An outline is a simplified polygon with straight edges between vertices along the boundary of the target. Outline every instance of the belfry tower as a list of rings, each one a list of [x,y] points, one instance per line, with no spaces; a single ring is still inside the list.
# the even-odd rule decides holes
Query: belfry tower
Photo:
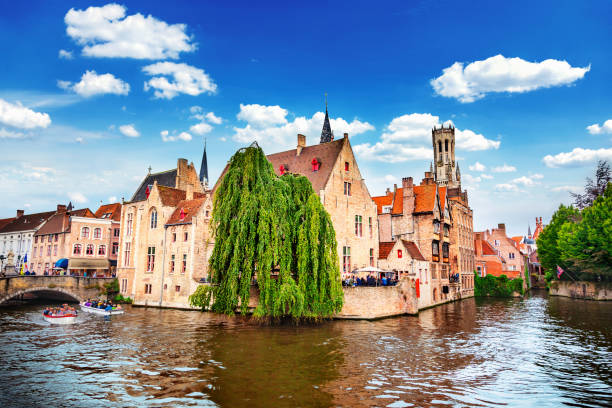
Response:
[[[443,124],[440,128],[433,127],[432,132],[432,141],[434,153],[434,178],[437,184],[441,186],[446,186],[450,188],[459,188],[461,191],[460,174],[459,167],[455,160],[455,129],[452,124],[445,128]]]

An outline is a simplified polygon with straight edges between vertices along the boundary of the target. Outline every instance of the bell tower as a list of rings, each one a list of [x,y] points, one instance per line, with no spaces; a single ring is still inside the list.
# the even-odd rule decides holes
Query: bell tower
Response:
[[[447,127],[442,124],[440,128],[433,127],[432,132],[432,140],[434,155],[434,178],[437,184],[441,186],[445,186],[451,188],[461,187],[460,180],[460,173],[455,158],[455,129],[452,124]]]

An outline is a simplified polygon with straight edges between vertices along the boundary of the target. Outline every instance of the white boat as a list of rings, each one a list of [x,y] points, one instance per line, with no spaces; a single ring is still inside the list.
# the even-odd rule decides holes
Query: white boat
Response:
[[[106,309],[101,309],[83,305],[85,304],[80,304],[81,309],[85,312],[106,316],[123,314],[125,310],[121,309],[116,309],[109,311],[104,310]]]
[[[48,322],[52,324],[71,324],[75,322],[77,318],[77,314],[68,314],[59,316],[47,315],[43,314],[43,319]]]

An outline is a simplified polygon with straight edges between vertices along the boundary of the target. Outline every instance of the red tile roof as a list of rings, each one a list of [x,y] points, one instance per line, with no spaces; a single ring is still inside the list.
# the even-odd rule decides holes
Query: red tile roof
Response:
[[[197,198],[190,200],[183,200],[178,203],[177,207],[168,220],[166,225],[179,224],[187,224],[191,223],[194,215],[196,215],[199,210],[207,199],[203,198]],[[183,211],[185,216],[183,220],[181,220],[181,212]]]
[[[15,217],[12,218],[0,219],[0,230],[2,230],[2,228],[14,220],[15,220]]]
[[[379,259],[386,259],[392,250],[395,245],[395,242],[380,242],[379,245]]]
[[[512,240],[516,242],[516,244],[520,244],[523,238],[522,236],[514,236],[516,237],[511,237]]]
[[[382,214],[382,207],[392,205],[393,201],[393,194],[394,193],[390,192],[388,194],[384,196],[380,196],[372,197],[373,202],[374,201],[377,206],[378,214]]]
[[[186,196],[186,191],[164,186],[158,185],[157,184],[157,188],[163,205],[167,206],[171,206],[175,207],[181,200],[185,200]]]
[[[403,212],[403,188],[399,188],[395,191],[392,211],[392,214],[402,214]]]
[[[68,213],[68,212],[55,213],[52,217],[50,217],[46,223],[37,231],[35,235],[43,235],[59,233],[70,231],[70,216],[74,216],[90,218],[95,218],[94,214],[87,208],[83,208],[85,209],[74,210]]]
[[[441,211],[443,212],[445,210],[446,198],[447,188],[445,187],[440,187],[439,186],[438,191],[440,202]]]
[[[430,184],[428,185],[414,186],[415,200],[415,208],[414,212],[416,213],[433,212],[436,198],[436,184]]]
[[[18,218],[13,219],[12,221],[4,225],[0,232],[4,233],[9,232],[17,232],[35,229],[39,226],[46,220],[50,218],[55,212],[51,210],[50,212],[46,212],[31,214],[24,215]]]
[[[418,247],[414,242],[405,240],[402,240],[402,242],[405,248],[406,248],[412,259],[420,260],[424,261],[426,260],[420,251]]]
[[[497,251],[492,247],[488,241],[484,240],[482,240],[482,249],[483,255],[497,255]]]
[[[120,221],[121,215],[121,209],[122,205],[119,203],[114,203],[112,204],[108,204],[100,206],[94,215],[97,218],[104,218],[111,219],[115,221]]]

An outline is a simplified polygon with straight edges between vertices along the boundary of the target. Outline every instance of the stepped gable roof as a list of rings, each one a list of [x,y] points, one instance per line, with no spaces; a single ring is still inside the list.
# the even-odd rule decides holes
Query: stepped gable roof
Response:
[[[271,162],[275,173],[280,177],[280,165],[288,167],[288,172],[305,176],[310,180],[316,194],[325,187],[331,174],[333,165],[334,165],[343,147],[344,139],[340,139],[334,141],[303,147],[299,156],[297,156],[297,149],[290,150],[273,154],[267,155],[267,159]],[[319,166],[319,171],[312,171],[312,160],[317,159]]]
[[[389,192],[387,195],[381,196],[372,197],[372,199],[375,203],[377,206],[377,210],[378,214],[382,214],[382,209],[384,206],[388,206],[393,204],[393,193]]]
[[[73,216],[91,218],[95,218],[94,214],[87,208],[76,210],[69,212],[65,211],[58,213],[54,213],[43,226],[39,229],[35,235],[43,235],[61,233],[70,231],[70,217]]]
[[[175,206],[182,200],[186,200],[186,191],[164,186],[158,184],[157,187],[162,204],[166,206]]]
[[[15,220],[15,217],[12,218],[0,219],[0,231],[8,224],[14,220]]]
[[[9,222],[4,225],[0,231],[2,233],[20,232],[34,229],[40,226],[44,222],[50,218],[55,212],[51,211],[49,212],[44,212],[24,215]]]
[[[380,242],[379,245],[379,259],[386,259],[391,252],[396,243],[397,242]]]
[[[418,247],[414,242],[405,240],[402,240],[402,242],[405,248],[406,248],[412,259],[420,260],[424,261],[426,260],[420,251]]]
[[[433,212],[435,204],[436,198],[436,190],[437,186],[434,184],[424,185],[414,186],[415,202],[415,208],[414,213],[420,213]]]
[[[97,218],[111,219],[114,221],[120,221],[121,215],[121,209],[122,205],[119,203],[115,203],[111,204],[101,205],[95,213],[94,216]]]
[[[181,224],[188,224],[192,223],[192,218],[199,210],[202,206],[206,200],[206,198],[198,198],[190,200],[182,200],[178,202],[175,210],[167,221],[166,225]],[[183,220],[180,219],[181,211],[183,211],[185,216]]]
[[[148,185],[153,185],[157,181],[158,186],[165,186],[174,188],[176,185],[177,169],[173,169],[167,171],[156,173],[152,173],[147,175],[143,180],[131,199],[132,202],[137,201],[143,201],[147,199],[146,190]]]

